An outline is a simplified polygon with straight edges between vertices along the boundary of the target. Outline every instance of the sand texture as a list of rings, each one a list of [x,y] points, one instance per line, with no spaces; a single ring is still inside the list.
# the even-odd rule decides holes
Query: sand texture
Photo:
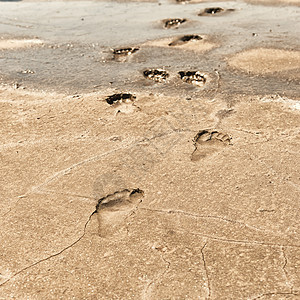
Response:
[[[0,161],[0,299],[175,299],[252,299],[300,299],[300,175],[299,29],[294,25],[300,10],[297,6],[281,6],[274,2],[264,5],[241,2],[194,3],[160,2],[133,2],[47,1],[1,2],[0,21]],[[207,16],[202,12],[209,8],[221,7],[220,13]]]

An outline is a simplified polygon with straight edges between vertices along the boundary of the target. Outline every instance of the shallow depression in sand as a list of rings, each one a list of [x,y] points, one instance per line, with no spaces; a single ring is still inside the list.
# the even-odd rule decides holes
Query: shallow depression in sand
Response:
[[[245,51],[237,54],[228,60],[229,66],[251,73],[256,74],[262,74],[271,73],[290,70],[300,68],[300,51],[292,51],[277,49],[269,49],[259,48]]]

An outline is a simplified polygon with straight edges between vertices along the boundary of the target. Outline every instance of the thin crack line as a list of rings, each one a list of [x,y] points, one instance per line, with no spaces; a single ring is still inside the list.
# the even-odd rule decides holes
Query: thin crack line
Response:
[[[207,282],[208,295],[208,299],[210,299],[211,295],[211,288],[210,279],[209,279],[207,267],[204,254],[204,249],[207,245],[207,243],[206,241],[204,245],[201,249],[201,253],[203,262],[203,265],[204,269]]]
[[[299,293],[295,292],[268,292],[270,293],[261,294],[260,296],[250,299],[253,300],[260,299],[266,296],[284,295],[299,295]]]
[[[281,251],[283,256],[284,262],[283,266],[282,267],[284,273],[286,278],[286,282],[291,291],[292,294],[293,292],[293,287],[289,279],[288,273],[286,269],[287,263],[288,263],[287,258],[285,254],[284,247],[281,247]]]
[[[267,243],[256,241],[238,240],[230,239],[215,237],[208,235],[199,233],[191,232],[192,231],[179,230],[177,229],[178,232],[181,232],[186,234],[190,234],[197,235],[197,236],[204,237],[208,239],[213,240],[230,243],[241,244],[253,244],[265,246],[274,247],[297,248],[300,248],[300,245],[286,245],[271,243]]]
[[[208,215],[200,215],[187,212],[179,210],[164,210],[145,208],[140,208],[141,210],[145,210],[154,212],[163,213],[176,214],[180,214],[197,218],[202,218],[215,219],[222,220],[222,221],[234,224],[236,224],[247,227],[251,229],[256,230],[262,232],[269,232],[269,231],[261,229],[251,225],[249,225],[239,221],[233,220],[218,216]]]
[[[129,149],[134,147],[146,141],[150,141],[155,139],[159,136],[154,136],[150,138],[142,138],[131,143],[104,153],[96,155],[76,163],[67,168],[57,172],[53,175],[49,177],[42,184],[35,186],[31,187],[23,196],[27,196],[32,193],[36,193],[42,190],[44,186],[45,186],[54,180],[59,177],[67,174],[72,170],[80,166],[90,162],[95,161],[107,155],[111,154],[120,150]],[[187,129],[188,130],[182,129],[172,129],[172,130],[165,133],[160,136],[162,136],[169,135],[175,133],[188,132],[191,130]],[[20,200],[20,197],[9,210],[2,215],[1,214],[1,218],[5,217],[6,215],[10,213]]]
[[[54,257],[58,256],[67,250],[74,246],[84,237],[86,233],[86,229],[92,217],[95,213],[97,211],[94,211],[89,217],[84,226],[83,232],[81,236],[75,241],[71,244],[64,248],[60,251],[51,255],[36,262],[20,270],[13,275],[8,279],[2,283],[1,282],[0,287],[3,286],[12,279],[21,273],[37,265]]]

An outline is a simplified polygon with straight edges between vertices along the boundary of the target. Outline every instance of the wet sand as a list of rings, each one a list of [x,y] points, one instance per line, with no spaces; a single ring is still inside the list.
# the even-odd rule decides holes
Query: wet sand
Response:
[[[295,25],[300,9],[290,2],[251,4],[243,2],[210,2],[184,4],[169,1],[159,2],[100,2],[78,1],[43,2],[0,2],[0,104],[1,108],[0,125],[1,188],[0,193],[0,299],[300,299],[300,228],[299,224],[300,164],[299,30]],[[205,8],[221,7],[220,14],[204,15]]]

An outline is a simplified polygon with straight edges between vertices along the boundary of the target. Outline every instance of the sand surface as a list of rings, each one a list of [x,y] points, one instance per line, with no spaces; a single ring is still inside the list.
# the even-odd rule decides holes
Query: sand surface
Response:
[[[283,6],[270,1],[255,5],[243,2],[211,2],[179,4],[175,2],[137,2],[43,1],[1,2],[0,20],[0,171],[0,299],[281,299],[300,299],[300,225],[299,221],[300,167],[299,29],[295,24],[300,11],[288,1]],[[224,7],[224,13],[207,16],[197,14],[209,7]],[[174,25],[167,29],[164,24],[169,18]],[[182,24],[175,19],[186,19]]]

